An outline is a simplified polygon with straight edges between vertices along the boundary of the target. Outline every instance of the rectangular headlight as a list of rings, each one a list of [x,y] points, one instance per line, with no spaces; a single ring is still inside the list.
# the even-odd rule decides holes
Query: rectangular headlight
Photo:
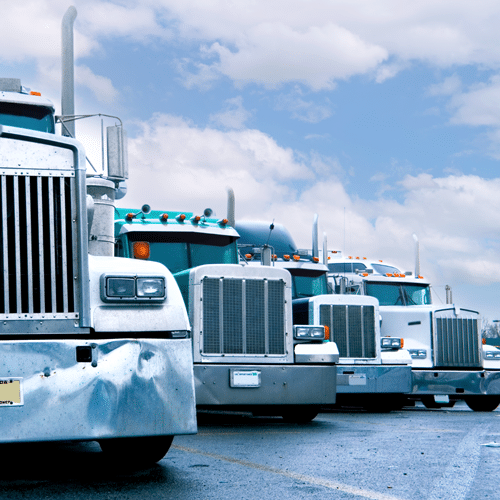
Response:
[[[412,358],[415,359],[426,359],[427,355],[427,351],[424,349],[409,349],[409,353]]]
[[[382,349],[399,349],[403,348],[404,344],[404,339],[400,338],[388,337],[385,337],[381,338],[381,345]]]
[[[135,279],[131,278],[113,277],[109,277],[106,281],[106,295],[109,297],[114,297],[118,298],[122,297],[133,298],[135,297]]]
[[[500,351],[496,352],[497,351],[487,351],[485,354],[485,358],[488,359],[496,359],[500,360]]]
[[[297,325],[294,325],[294,338],[298,340],[324,340],[325,336],[325,330],[324,326]]]
[[[150,278],[145,278],[137,277],[137,296],[141,298],[150,298],[148,297],[156,298],[160,298],[165,296],[165,282],[164,278],[160,277]]]

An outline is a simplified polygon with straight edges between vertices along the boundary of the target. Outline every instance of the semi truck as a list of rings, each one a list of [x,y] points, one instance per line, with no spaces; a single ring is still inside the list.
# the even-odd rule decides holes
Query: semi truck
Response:
[[[420,274],[417,246],[415,272],[402,272],[398,267],[381,261],[352,256],[343,256],[342,251],[328,251],[329,275],[335,288],[348,294],[376,297],[380,304],[381,324],[382,335],[396,335],[402,337],[412,358],[412,389],[408,394],[409,400],[421,400],[427,408],[452,407],[457,400],[463,400],[473,411],[493,411],[500,403],[500,350],[493,346],[482,345],[480,312],[451,303],[434,304],[431,283]]]
[[[319,324],[325,326],[331,340],[337,344],[340,358],[337,370],[337,406],[353,406],[362,407],[369,411],[387,411],[400,408],[404,401],[404,394],[411,390],[411,359],[400,338],[395,334],[390,337],[381,337],[378,299],[368,296],[337,294],[328,283],[328,266],[319,259],[318,230],[318,219],[315,214],[312,235],[312,251],[298,249],[292,236],[284,225],[253,221],[237,221],[235,227],[240,234],[239,245],[240,253],[244,262],[251,266],[267,265],[276,268],[288,270],[292,276],[293,323],[304,324]]]
[[[334,405],[336,401],[336,375],[338,351],[334,343],[324,341],[324,327],[320,325],[295,325],[292,319],[292,281],[290,273],[283,269],[267,267],[249,267],[239,262],[237,243],[239,235],[226,219],[212,218],[210,209],[201,213],[153,210],[146,204],[140,209],[120,208],[115,211],[116,255],[128,258],[159,261],[170,269],[178,283],[188,309],[191,326],[197,409],[202,410],[232,410],[250,412],[255,415],[275,415],[291,422],[307,422],[315,418],[321,408]]]
[[[87,193],[86,157],[83,146],[75,139],[56,134],[54,105],[36,92],[28,92],[18,79],[0,79],[0,351],[2,358],[0,373],[0,401],[1,443],[72,441],[98,441],[103,451],[114,460],[145,464],[159,461],[169,449],[174,435],[197,432],[189,320],[177,283],[166,267],[158,263],[133,261],[108,255],[89,254],[89,239],[94,211],[97,216],[100,208]],[[114,151],[123,158],[123,149]],[[77,12],[69,11],[73,19]]]

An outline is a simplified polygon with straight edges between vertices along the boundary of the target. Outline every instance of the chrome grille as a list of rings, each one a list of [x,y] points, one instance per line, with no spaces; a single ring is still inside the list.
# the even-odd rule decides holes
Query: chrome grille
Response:
[[[284,305],[285,283],[281,280],[241,279],[235,278],[213,278],[205,277],[202,281],[203,321],[203,333],[202,354],[213,354],[256,355],[285,355],[285,309]]]
[[[376,358],[375,325],[375,306],[345,305],[320,305],[320,324],[329,327],[330,333],[330,339],[336,343],[339,350],[340,357],[355,358]]]
[[[453,310],[435,312],[435,365],[439,367],[481,367],[481,359],[480,348],[481,342],[478,321],[478,315],[474,313],[462,311],[457,317]]]
[[[75,306],[78,302],[74,282],[76,256],[74,252],[76,236],[75,219],[75,178],[72,172],[44,173],[15,175],[2,171],[0,177],[0,219],[1,223],[0,236],[0,317],[8,319],[51,319],[61,317],[67,318],[76,317]]]

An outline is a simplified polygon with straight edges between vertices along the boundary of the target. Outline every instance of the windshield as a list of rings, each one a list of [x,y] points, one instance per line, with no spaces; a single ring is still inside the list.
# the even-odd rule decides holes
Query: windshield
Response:
[[[235,241],[233,237],[221,235],[198,234],[179,232],[166,233],[158,232],[132,232],[127,234],[130,245],[129,250],[129,256],[133,255],[132,243],[136,241],[147,241],[150,245],[150,260],[162,263],[173,273],[178,272],[205,264],[233,264],[238,263]]]
[[[55,133],[55,127],[52,109],[42,106],[26,105],[15,103],[0,103],[0,124],[50,133]]]
[[[377,298],[381,306],[389,306],[398,305],[402,306],[417,305],[426,305],[431,304],[430,285],[414,285],[394,283],[389,284],[379,283],[374,283],[366,282],[366,294]]]
[[[347,262],[343,263],[328,263],[329,272],[335,274],[355,273],[357,271],[361,271],[366,269],[366,265],[362,263],[358,262]]]
[[[328,286],[326,272],[321,271],[294,269],[288,269],[292,276],[292,298],[296,298],[311,297],[328,293]]]

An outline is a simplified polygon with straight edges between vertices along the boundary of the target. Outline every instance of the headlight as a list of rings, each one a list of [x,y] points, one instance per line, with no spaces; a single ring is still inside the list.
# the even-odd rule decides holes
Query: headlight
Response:
[[[485,359],[496,359],[500,360],[500,351],[486,351],[485,354]]]
[[[381,348],[384,349],[399,349],[403,348],[404,344],[404,338],[384,337],[382,338],[381,339]]]
[[[137,296],[146,298],[149,297],[164,297],[165,293],[165,282],[164,278],[142,278],[138,277],[136,281],[137,285]]]
[[[298,340],[324,340],[325,336],[325,330],[324,326],[294,325],[294,338]]]
[[[150,302],[156,302],[165,300],[166,296],[166,291],[165,278],[161,276],[128,276],[124,275],[118,276],[102,275],[100,281],[101,287],[101,297],[103,301],[110,302],[127,301]]]
[[[427,357],[427,351],[424,349],[409,349],[409,353],[412,358],[415,359],[426,359]]]

